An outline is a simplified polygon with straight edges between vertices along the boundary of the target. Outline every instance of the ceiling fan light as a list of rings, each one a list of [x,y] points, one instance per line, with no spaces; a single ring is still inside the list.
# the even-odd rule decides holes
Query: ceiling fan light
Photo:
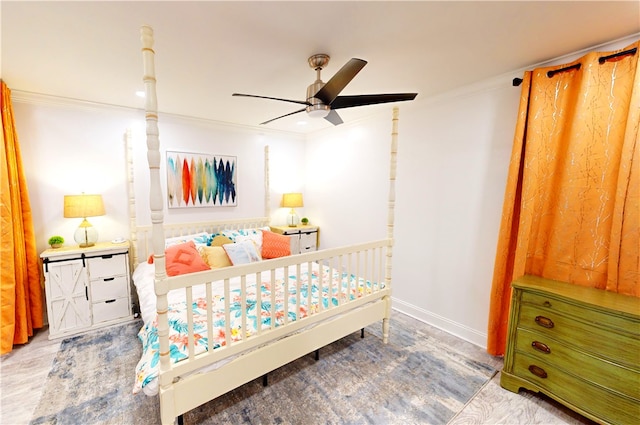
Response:
[[[329,115],[330,109],[327,105],[317,104],[312,106],[307,107],[307,112],[309,117],[314,118],[324,118]]]

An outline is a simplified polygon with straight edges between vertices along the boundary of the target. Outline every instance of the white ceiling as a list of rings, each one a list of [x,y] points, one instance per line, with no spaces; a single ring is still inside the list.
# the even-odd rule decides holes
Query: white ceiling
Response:
[[[0,3],[2,23],[2,78],[13,91],[29,92],[142,109],[143,101],[134,94],[143,88],[139,28],[144,23],[154,27],[159,111],[251,126],[298,109],[298,105],[261,99],[231,97],[232,92],[305,100],[307,86],[315,80],[315,72],[306,64],[309,55],[327,52],[332,58],[322,75],[325,82],[353,56],[370,62],[340,94],[345,95],[396,92],[419,92],[416,102],[439,93],[640,32],[640,1],[537,2],[431,1],[396,2],[327,1],[270,2],[166,1],[117,2],[73,1],[17,2],[4,0]],[[303,112],[264,126],[285,131],[308,132],[332,126],[319,118],[302,127],[295,124],[306,116]],[[339,110],[345,122],[378,112],[389,104]]]

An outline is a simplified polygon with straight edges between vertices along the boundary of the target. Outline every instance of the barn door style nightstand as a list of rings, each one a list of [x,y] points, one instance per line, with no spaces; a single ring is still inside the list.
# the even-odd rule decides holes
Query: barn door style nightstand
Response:
[[[45,279],[45,289],[50,339],[81,333],[92,329],[127,321],[133,319],[132,310],[129,263],[129,241],[118,244],[110,243],[98,243],[89,248],[69,247],[54,249],[48,249],[41,254]]]
[[[296,227],[282,226],[270,226],[272,231],[281,234],[291,236],[291,254],[298,254],[317,250],[319,243],[319,226],[304,225],[300,225]]]

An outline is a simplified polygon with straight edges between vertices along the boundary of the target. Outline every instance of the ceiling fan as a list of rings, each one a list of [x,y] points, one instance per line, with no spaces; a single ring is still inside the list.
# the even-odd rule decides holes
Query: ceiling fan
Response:
[[[315,54],[308,59],[309,66],[317,72],[317,80],[307,87],[307,101],[302,101],[271,97],[237,93],[233,93],[233,96],[241,96],[275,100],[305,105],[302,109],[262,122],[261,125],[295,114],[306,111],[309,116],[323,118],[335,125],[344,123],[335,110],[346,108],[384,103],[414,100],[418,93],[369,94],[365,95],[338,96],[346,86],[368,62],[361,59],[352,58],[325,84],[321,79],[320,74],[322,69],[328,64],[330,57],[325,54]]]

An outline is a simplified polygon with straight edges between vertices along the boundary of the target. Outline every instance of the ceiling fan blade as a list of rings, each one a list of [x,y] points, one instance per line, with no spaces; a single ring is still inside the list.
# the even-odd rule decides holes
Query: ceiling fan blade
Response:
[[[274,100],[282,101],[299,104],[310,106],[311,106],[310,102],[294,100],[279,98],[263,96],[254,95],[237,93],[233,93],[232,96],[250,97]]]
[[[298,113],[302,112],[306,110],[306,108],[302,108],[302,109],[286,114],[269,120],[261,123],[259,124],[262,125],[269,123],[278,119],[282,118]]]
[[[330,105],[332,110],[337,109],[369,105],[394,102],[407,101],[414,100],[418,93],[395,93],[393,94],[376,94],[364,95],[342,96],[337,97]]]
[[[343,123],[343,121],[339,115],[338,113],[333,110],[331,110],[327,116],[323,118],[330,122],[335,126],[336,126]]]
[[[313,96],[322,101],[324,104],[329,105],[355,76],[368,62],[361,59],[352,58]]]

